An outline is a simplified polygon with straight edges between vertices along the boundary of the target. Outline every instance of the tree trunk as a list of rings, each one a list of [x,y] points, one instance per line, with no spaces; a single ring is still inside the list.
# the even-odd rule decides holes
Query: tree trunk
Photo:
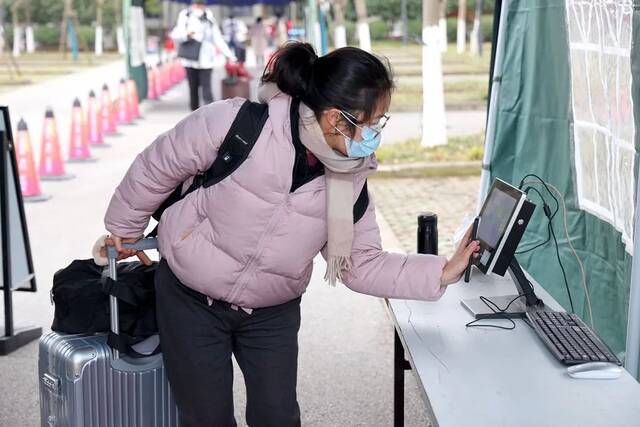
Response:
[[[447,0],[441,0],[440,8],[439,29],[440,29],[441,41],[442,44],[441,49],[442,52],[446,52],[448,48],[447,22],[446,14],[447,6]]]
[[[59,51],[66,57],[67,36],[68,20],[70,16],[72,7],[72,0],[65,0],[62,19],[61,24],[60,38],[59,45]]]
[[[23,29],[20,25],[18,17],[18,10],[22,3],[22,0],[16,0],[11,7],[12,16],[13,32],[13,56],[16,57],[20,56],[22,48]]]
[[[26,21],[25,34],[26,52],[31,53],[35,52],[35,41],[34,34],[31,17],[32,15],[32,0],[27,0],[25,12],[26,12]]]
[[[124,30],[122,24],[122,0],[114,0],[114,6],[115,6],[114,10],[115,14],[116,30],[116,38],[118,53],[123,55],[126,54],[126,50],[124,36]]]
[[[422,116],[422,146],[428,146],[442,145],[447,143],[442,67],[441,56],[441,40],[439,27],[440,5],[440,0],[423,0],[423,17],[422,39],[423,43],[422,52],[423,107]]]
[[[408,43],[408,28],[407,5],[407,0],[401,0],[401,10],[402,32],[402,40],[405,45]]]
[[[4,27],[5,19],[5,13],[4,0],[0,0],[0,57],[2,57],[4,52],[4,47],[6,38],[5,35],[4,31],[5,25]]]
[[[332,5],[334,12],[334,45],[336,49],[347,46],[346,29],[344,21],[344,0],[333,0]]]
[[[96,20],[95,39],[95,43],[94,50],[96,56],[101,56],[103,53],[103,29],[102,25],[103,21],[103,6],[104,0],[97,0],[96,5]]]
[[[467,9],[466,4],[466,0],[459,0],[458,5],[458,11],[457,34],[457,52],[462,54],[465,50],[466,36],[466,15]]]
[[[367,16],[366,0],[354,0],[358,23],[357,24],[358,35],[360,48],[368,52],[372,51],[371,50],[371,44],[370,31]]]
[[[476,0],[476,6],[474,19],[474,23],[470,38],[470,47],[471,53],[478,56],[482,56],[482,51],[483,37],[481,25],[482,10],[483,0]]]

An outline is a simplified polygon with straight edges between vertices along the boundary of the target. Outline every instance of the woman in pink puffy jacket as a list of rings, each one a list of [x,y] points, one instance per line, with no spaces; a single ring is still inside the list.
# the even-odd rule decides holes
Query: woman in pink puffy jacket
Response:
[[[252,426],[300,426],[300,413],[296,393],[300,300],[310,280],[314,257],[321,252],[327,261],[326,280],[333,286],[339,281],[355,291],[379,297],[425,300],[438,300],[448,285],[457,282],[479,245],[467,235],[451,259],[431,255],[386,253],[382,248],[372,199],[361,214],[354,215],[354,204],[366,191],[366,179],[377,167],[374,151],[379,146],[393,87],[389,69],[375,56],[356,48],[342,48],[319,58],[309,44],[291,43],[280,49],[267,66],[259,92],[259,101],[268,104],[268,118],[248,158],[230,176],[209,188],[200,188],[167,209],[161,217],[158,234],[161,261],[156,272],[157,318],[167,373],[179,409],[182,426],[235,426],[232,389],[232,354],[244,374],[247,392],[247,423]],[[193,112],[138,155],[112,197],[104,222],[122,259],[135,253],[122,248],[122,243],[141,238],[152,214],[179,184],[210,167],[243,101],[235,98],[207,105]],[[146,263],[149,259],[141,252],[137,255]]]

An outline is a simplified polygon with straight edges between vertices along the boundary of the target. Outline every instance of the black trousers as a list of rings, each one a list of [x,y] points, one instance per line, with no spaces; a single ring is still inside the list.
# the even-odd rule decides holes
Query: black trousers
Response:
[[[232,385],[233,381],[232,354],[234,355],[244,375],[247,394],[246,421],[250,427],[274,426],[281,427],[300,426],[300,412],[296,397],[298,347],[297,336],[300,325],[300,298],[280,305],[254,310],[252,314],[232,309],[228,303],[214,301],[210,307],[204,295],[181,284],[170,269],[166,261],[162,259],[156,272],[156,289],[157,317],[164,362],[178,408],[181,426],[190,427],[221,426],[235,426]]]
[[[202,86],[202,95],[204,103],[207,104],[213,102],[213,98],[211,85],[212,69],[201,69],[186,67],[186,70],[189,87],[190,99],[190,107],[192,111],[198,109],[200,105],[199,96],[199,90]]]

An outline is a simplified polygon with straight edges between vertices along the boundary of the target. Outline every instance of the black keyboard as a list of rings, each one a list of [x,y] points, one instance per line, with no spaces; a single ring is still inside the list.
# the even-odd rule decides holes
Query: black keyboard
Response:
[[[558,360],[565,364],[570,365],[596,361],[601,362],[609,362],[621,365],[620,361],[583,321],[575,315],[564,312],[538,311],[526,313],[527,318],[538,335]]]

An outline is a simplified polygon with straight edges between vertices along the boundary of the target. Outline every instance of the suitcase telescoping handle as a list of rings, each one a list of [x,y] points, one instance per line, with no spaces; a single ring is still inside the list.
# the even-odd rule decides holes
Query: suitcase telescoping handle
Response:
[[[111,330],[115,335],[119,334],[119,325],[118,302],[117,298],[110,294],[110,322]],[[126,249],[142,250],[155,249],[157,248],[157,238],[146,238],[133,243],[123,243],[122,247]],[[116,262],[118,254],[116,248],[112,246],[107,246],[108,268],[108,276],[115,282],[117,282],[117,273]],[[113,349],[114,360],[119,358],[119,350]]]

